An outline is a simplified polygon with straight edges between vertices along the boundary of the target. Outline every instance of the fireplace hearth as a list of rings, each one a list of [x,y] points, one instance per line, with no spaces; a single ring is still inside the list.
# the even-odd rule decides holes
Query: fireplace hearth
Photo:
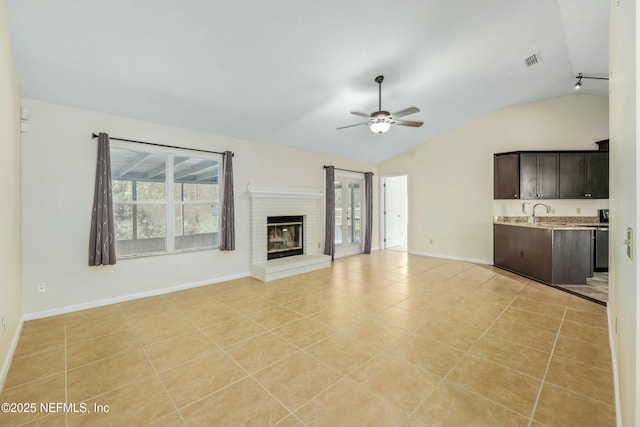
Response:
[[[267,218],[267,259],[269,260],[304,254],[304,245],[303,232],[304,216],[271,216]]]

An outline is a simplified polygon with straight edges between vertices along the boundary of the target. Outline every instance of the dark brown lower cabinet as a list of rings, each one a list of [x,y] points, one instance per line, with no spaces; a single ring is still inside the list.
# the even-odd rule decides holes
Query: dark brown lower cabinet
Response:
[[[547,284],[584,284],[587,278],[593,276],[593,230],[561,230],[524,227],[512,225],[494,224],[494,265]]]

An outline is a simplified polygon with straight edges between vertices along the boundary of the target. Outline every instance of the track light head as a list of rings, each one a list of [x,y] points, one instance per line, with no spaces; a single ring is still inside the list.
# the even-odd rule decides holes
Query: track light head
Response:
[[[604,80],[608,81],[609,79],[605,77],[597,77],[583,76],[581,72],[575,77],[578,79],[574,86],[575,89],[577,90],[581,89],[582,85],[582,79],[602,80]]]

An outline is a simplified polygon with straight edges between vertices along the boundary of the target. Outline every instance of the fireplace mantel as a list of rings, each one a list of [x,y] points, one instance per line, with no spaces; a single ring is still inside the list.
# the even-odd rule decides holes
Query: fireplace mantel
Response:
[[[248,186],[246,193],[251,198],[276,198],[299,199],[320,199],[325,195],[321,192],[317,192],[312,189],[277,189],[259,188],[255,188]]]

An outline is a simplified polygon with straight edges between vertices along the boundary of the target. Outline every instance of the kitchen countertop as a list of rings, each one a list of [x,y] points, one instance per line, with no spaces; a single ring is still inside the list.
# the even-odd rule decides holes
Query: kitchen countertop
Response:
[[[591,230],[595,227],[608,227],[609,223],[600,223],[597,217],[555,217],[541,216],[536,218],[537,220],[535,224],[528,223],[528,216],[519,216],[517,217],[494,217],[494,224],[498,224],[523,227],[556,230]]]

